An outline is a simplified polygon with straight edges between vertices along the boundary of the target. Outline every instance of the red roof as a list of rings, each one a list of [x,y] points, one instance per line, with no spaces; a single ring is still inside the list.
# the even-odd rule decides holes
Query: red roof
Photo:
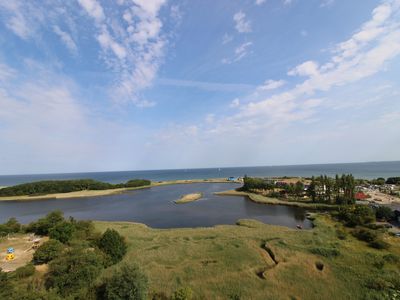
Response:
[[[357,192],[355,195],[355,199],[358,200],[364,200],[369,197],[364,193],[362,192]]]

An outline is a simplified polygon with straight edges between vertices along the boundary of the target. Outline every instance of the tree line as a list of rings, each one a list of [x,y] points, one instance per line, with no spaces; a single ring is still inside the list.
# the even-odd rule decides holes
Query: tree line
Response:
[[[270,179],[254,178],[245,176],[243,185],[239,190],[246,191],[251,191],[256,192],[260,190],[269,192],[268,195],[272,197],[277,197],[288,196],[296,198],[307,196],[314,202],[318,203],[337,204],[351,204],[355,203],[355,193],[356,181],[352,174],[344,175],[337,175],[333,178],[323,175],[316,177],[312,176],[309,186],[300,181],[293,183],[289,183],[278,181],[274,181]]]
[[[130,180],[125,183],[114,184],[88,179],[79,179],[77,180],[50,180],[27,183],[17,185],[0,189],[0,196],[12,196],[35,195],[40,195],[56,193],[65,193],[86,190],[101,190],[121,188],[130,188],[134,187],[147,186],[151,184],[151,180],[137,179]]]
[[[314,203],[315,202],[325,203],[332,204],[355,204],[355,190],[356,184],[353,175],[349,174],[347,175],[343,174],[342,176],[336,175],[335,178],[327,177],[326,175],[322,175],[318,177],[311,177],[311,182],[307,190],[307,193]]]

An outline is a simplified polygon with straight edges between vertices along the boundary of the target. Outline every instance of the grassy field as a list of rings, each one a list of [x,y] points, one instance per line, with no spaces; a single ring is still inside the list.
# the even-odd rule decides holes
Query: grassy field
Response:
[[[103,232],[107,228],[114,228],[126,237],[129,247],[124,261],[128,263],[138,263],[149,277],[151,292],[165,292],[168,296],[179,287],[188,287],[192,289],[195,299],[385,299],[381,287],[395,282],[399,286],[399,270],[400,244],[397,238],[386,235],[384,240],[392,245],[389,250],[378,250],[370,248],[363,242],[357,240],[348,234],[346,239],[338,239],[337,230],[347,230],[326,215],[318,214],[315,221],[315,228],[311,230],[295,230],[283,227],[266,225],[252,220],[240,220],[237,226],[218,226],[210,228],[157,230],[141,224],[110,222],[96,222],[96,227]]]

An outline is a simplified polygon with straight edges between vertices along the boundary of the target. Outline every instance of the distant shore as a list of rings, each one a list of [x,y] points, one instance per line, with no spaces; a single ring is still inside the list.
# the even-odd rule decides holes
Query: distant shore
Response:
[[[130,191],[150,188],[160,186],[178,184],[205,183],[240,183],[237,181],[230,181],[226,179],[222,178],[216,178],[212,179],[203,179],[181,180],[166,181],[152,182],[151,185],[138,187],[127,188],[123,188],[100,190],[85,190],[73,192],[63,193],[59,193],[40,195],[32,195],[14,196],[0,197],[0,201],[30,201],[35,200],[58,199],[68,199],[81,198],[101,196],[105,196],[115,194],[119,194]]]

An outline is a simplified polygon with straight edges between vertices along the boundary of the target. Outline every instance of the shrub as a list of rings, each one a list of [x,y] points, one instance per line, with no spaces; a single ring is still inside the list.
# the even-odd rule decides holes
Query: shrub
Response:
[[[391,254],[384,255],[383,258],[386,262],[391,263],[398,263],[400,260],[398,256],[390,253]]]
[[[75,229],[74,225],[73,224],[69,222],[64,221],[58,223],[53,227],[49,229],[49,237],[53,239],[59,240],[60,242],[64,243],[68,242],[71,238]]]
[[[336,257],[340,255],[340,251],[335,248],[327,248],[321,247],[318,247],[310,249],[310,252],[314,254],[326,257]]]
[[[181,288],[175,291],[172,296],[171,299],[174,300],[188,300],[192,299],[192,291],[190,288],[186,287],[185,288]]]
[[[27,231],[32,232],[39,235],[46,235],[48,234],[50,229],[55,226],[55,225],[64,221],[63,213],[60,211],[55,211],[50,213],[43,218],[42,218],[35,222],[30,223],[28,226]]]
[[[64,247],[62,243],[57,240],[49,240],[41,245],[35,252],[33,255],[33,262],[36,264],[48,263],[50,261],[60,256],[62,253]]]
[[[345,231],[338,229],[337,228],[336,233],[337,237],[341,240],[345,240],[347,237],[347,235]]]
[[[384,241],[380,239],[376,239],[372,241],[368,243],[368,245],[373,248],[378,249],[388,249],[390,246],[390,244],[389,244]]]
[[[46,282],[46,288],[55,288],[60,295],[67,296],[78,293],[81,288],[90,288],[101,271],[103,267],[103,258],[94,251],[86,250],[80,250],[72,249],[56,259],[50,262],[49,267],[49,271]]]
[[[137,265],[123,265],[119,270],[114,273],[112,277],[107,279],[104,290],[104,295],[103,299],[108,300],[142,300],[146,299],[148,286],[148,282],[147,278],[140,270]]]
[[[125,255],[127,250],[127,246],[124,239],[118,232],[113,229],[107,229],[102,236],[99,241],[98,244],[99,249],[101,250],[109,256],[109,258],[114,264],[122,260],[123,256]]]
[[[35,273],[35,268],[33,264],[31,263],[30,263],[26,265],[18,268],[16,269],[15,274],[16,278],[21,279],[21,278],[25,278],[31,276]]]
[[[369,242],[371,242],[377,239],[377,233],[371,230],[370,230],[362,228],[361,229],[353,230],[352,233],[356,238],[362,241]]]
[[[123,185],[126,187],[134,187],[147,186],[151,184],[151,182],[150,180],[140,179],[132,179],[134,180],[130,180]]]
[[[17,220],[16,218],[10,218],[6,223],[2,224],[0,224],[0,237],[5,236],[10,233],[17,233],[21,231],[21,225]]]
[[[341,207],[337,216],[338,216],[339,220],[341,220],[345,222],[346,226],[353,227],[360,225],[370,224],[371,223],[375,221],[375,215],[374,211],[370,208],[364,205],[358,205],[354,206],[349,206]]]
[[[384,206],[380,206],[375,209],[375,214],[377,219],[382,219],[388,221],[393,219],[394,217],[394,211],[389,207]]]

